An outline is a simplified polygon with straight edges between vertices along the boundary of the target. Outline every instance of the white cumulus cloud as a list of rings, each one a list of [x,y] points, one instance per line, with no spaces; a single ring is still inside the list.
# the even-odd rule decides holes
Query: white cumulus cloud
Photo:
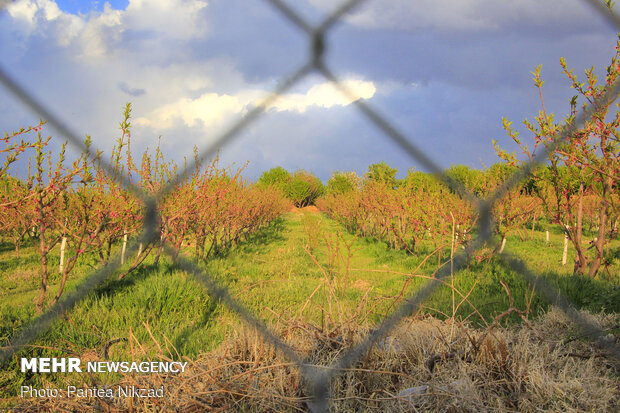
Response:
[[[137,118],[135,124],[156,129],[167,129],[173,127],[180,120],[188,127],[195,127],[200,125],[207,130],[216,129],[231,121],[236,116],[242,115],[253,105],[257,104],[266,92],[258,89],[244,89],[233,95],[208,92],[194,99],[186,97],[181,98],[172,103],[163,105],[151,111],[150,115]],[[331,108],[335,106],[346,106],[359,99],[370,99],[376,93],[376,88],[373,82],[354,79],[346,79],[341,83],[353,96],[349,97],[345,95],[329,82],[325,82],[313,85],[304,93],[290,93],[282,95],[267,109],[279,112],[285,111],[303,113],[310,107]]]
[[[359,99],[370,99],[376,93],[376,88],[373,82],[353,79],[346,79],[341,84],[354,96],[350,97],[345,95],[332,84],[330,82],[326,82],[312,86],[305,94],[285,94],[274,103],[272,107],[279,111],[295,111],[301,113],[305,112],[308,107],[314,106],[326,108],[330,108],[334,106],[345,106]]]
[[[118,10],[113,8],[106,2],[102,11],[91,11],[90,13],[77,15],[61,11],[54,0],[18,0],[7,6],[7,12],[17,24],[13,29],[26,35],[53,36],[58,44],[64,47],[74,45],[79,49],[81,58],[91,58],[104,56],[119,48],[123,48],[123,33],[129,29],[134,33],[143,33],[154,44],[163,40],[188,40],[202,36],[206,31],[204,20],[200,12],[208,6],[206,1],[163,0],[130,0],[126,10]]]
[[[213,93],[206,93],[196,99],[184,98],[180,99],[174,103],[166,104],[156,109],[147,117],[140,117],[136,119],[135,123],[142,126],[148,126],[155,129],[167,129],[172,127],[176,120],[182,120],[186,126],[191,127],[197,126],[200,122],[205,127],[212,127],[216,124],[220,124],[226,119],[241,112],[244,106],[237,97],[226,95],[220,95]]]
[[[170,38],[183,40],[187,40],[198,37],[205,33],[206,27],[203,19],[200,18],[199,12],[207,7],[207,2],[203,1],[156,0],[131,0],[124,14],[125,24],[135,30],[155,31]]]

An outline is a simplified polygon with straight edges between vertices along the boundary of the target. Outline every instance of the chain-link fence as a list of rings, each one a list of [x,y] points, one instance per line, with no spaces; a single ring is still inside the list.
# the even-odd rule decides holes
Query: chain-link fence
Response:
[[[528,176],[536,166],[589,120],[600,104],[616,99],[620,91],[620,78],[606,92],[587,107],[559,132],[559,137],[532,161],[528,163],[511,176],[493,193],[485,199],[481,199],[443,173],[438,164],[394,126],[368,102],[359,99],[342,83],[326,63],[324,57],[327,35],[344,16],[365,1],[361,0],[349,0],[340,5],[319,24],[315,26],[307,22],[297,11],[282,0],[264,0],[308,38],[309,58],[247,114],[199,154],[200,161],[213,157],[218,149],[229,143],[265,112],[275,100],[311,73],[317,73],[323,76],[352,101],[358,111],[403,151],[477,208],[479,215],[479,229],[477,237],[461,252],[455,256],[452,270],[456,273],[466,265],[471,254],[486,244],[492,236],[493,218],[491,211],[494,203]],[[328,368],[315,366],[305,362],[296,351],[270,332],[268,328],[210,275],[193,262],[177,255],[173,247],[167,246],[164,252],[176,258],[177,265],[203,285],[211,296],[215,297],[257,330],[263,338],[299,367],[311,400],[307,402],[309,408],[316,412],[329,411],[330,383],[338,375],[351,366],[366,352],[393,329],[400,320],[417,310],[451,272],[450,267],[443,267],[434,278],[411,296],[362,341],[344,353]],[[0,363],[5,364],[17,350],[33,341],[59,317],[69,311],[93,289],[120,267],[120,254],[110,259],[108,264],[88,275],[78,287],[43,314],[32,321],[10,340],[11,347],[0,352]],[[591,340],[595,340],[614,357],[620,360],[620,348],[614,343],[603,339],[603,331],[580,314],[560,291],[530,271],[520,258],[502,252],[498,259],[519,274],[534,288],[553,304],[562,309],[584,332]],[[145,193],[126,178],[113,172],[112,166],[99,158],[104,169],[124,187],[143,201],[146,211],[141,237],[128,245],[127,253],[136,252],[139,244],[158,238],[158,202],[194,171],[195,165],[188,167],[154,196]],[[0,81],[12,94],[49,123],[74,146],[94,160],[95,152],[86,147],[75,132],[47,107],[40,103],[29,90],[7,74],[0,64]],[[609,22],[620,29],[620,18],[597,0],[586,0]],[[1,1],[0,12],[8,5],[9,1]]]

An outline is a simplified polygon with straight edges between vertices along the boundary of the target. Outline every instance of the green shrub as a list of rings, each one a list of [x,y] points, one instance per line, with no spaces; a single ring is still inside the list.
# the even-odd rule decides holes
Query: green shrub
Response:
[[[354,190],[359,189],[361,181],[360,177],[354,172],[334,172],[328,181],[326,191],[326,193],[336,195],[345,194]]]
[[[288,182],[285,189],[285,195],[298,207],[303,207],[314,204],[315,200],[324,193],[324,187],[321,181],[311,173],[301,170],[296,172],[295,172]]]
[[[371,181],[383,182],[390,188],[394,189],[397,185],[396,174],[398,169],[390,167],[386,162],[382,161],[382,162],[370,165],[368,169],[367,178]]]
[[[259,178],[258,183],[261,186],[275,186],[285,191],[285,188],[291,178],[290,173],[280,166],[278,166],[264,172]]]

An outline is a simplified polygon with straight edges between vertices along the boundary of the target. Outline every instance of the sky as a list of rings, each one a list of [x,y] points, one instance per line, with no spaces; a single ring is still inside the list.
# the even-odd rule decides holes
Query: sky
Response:
[[[166,157],[181,163],[185,156],[191,157],[194,145],[202,150],[249,113],[260,100],[309,60],[309,38],[265,0],[169,0],[87,1],[19,0],[11,2],[0,15],[0,66],[80,136],[91,135],[95,147],[109,153],[120,133],[119,127],[125,102],[132,102],[132,147],[137,154],[160,143]],[[492,0],[368,0],[344,16],[326,35],[325,63],[350,91],[381,114],[387,121],[443,168],[460,163],[479,169],[499,161],[490,140],[497,139],[504,148],[515,150],[502,127],[502,116],[511,120],[525,142],[533,139],[521,122],[536,117],[542,106],[530,72],[542,64],[544,107],[561,119],[569,112],[569,100],[575,93],[559,64],[561,56],[582,80],[585,69],[594,66],[601,79],[614,53],[618,33],[593,7],[581,0],[515,0],[508,2]],[[306,169],[326,181],[334,171],[355,171],[362,175],[370,164],[384,161],[399,169],[398,177],[403,177],[409,168],[424,170],[416,160],[408,156],[360,113],[349,97],[343,96],[318,72],[312,72],[267,108],[264,115],[252,122],[219,151],[221,166],[245,167],[243,175],[252,181],[267,169],[280,165],[289,170]],[[0,128],[4,133],[38,122],[40,117],[0,85]],[[319,24],[338,4],[336,0],[287,0],[287,4],[311,24]],[[51,128],[44,129],[57,145],[66,139]]]

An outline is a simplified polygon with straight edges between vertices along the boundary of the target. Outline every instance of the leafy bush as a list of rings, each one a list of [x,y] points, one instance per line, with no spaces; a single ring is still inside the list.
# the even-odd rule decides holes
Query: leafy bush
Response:
[[[386,162],[382,161],[382,162],[370,165],[367,174],[367,178],[371,181],[385,183],[388,187],[394,189],[397,185],[396,174],[398,169],[390,167]]]
[[[323,194],[325,190],[321,181],[311,173],[301,170],[295,172],[288,182],[285,189],[286,197],[290,199],[297,207],[303,207],[314,204],[317,198]]]
[[[291,174],[282,167],[278,166],[264,172],[260,177],[258,181],[259,186],[276,186],[284,191],[285,188],[291,178]]]
[[[354,172],[334,172],[328,181],[326,191],[327,194],[332,194],[336,195],[343,194],[359,189],[361,182],[361,178]]]
[[[466,165],[451,165],[451,167],[445,171],[445,174],[456,182],[460,184],[468,190],[475,193],[480,194],[483,178],[483,172],[473,169]]]

